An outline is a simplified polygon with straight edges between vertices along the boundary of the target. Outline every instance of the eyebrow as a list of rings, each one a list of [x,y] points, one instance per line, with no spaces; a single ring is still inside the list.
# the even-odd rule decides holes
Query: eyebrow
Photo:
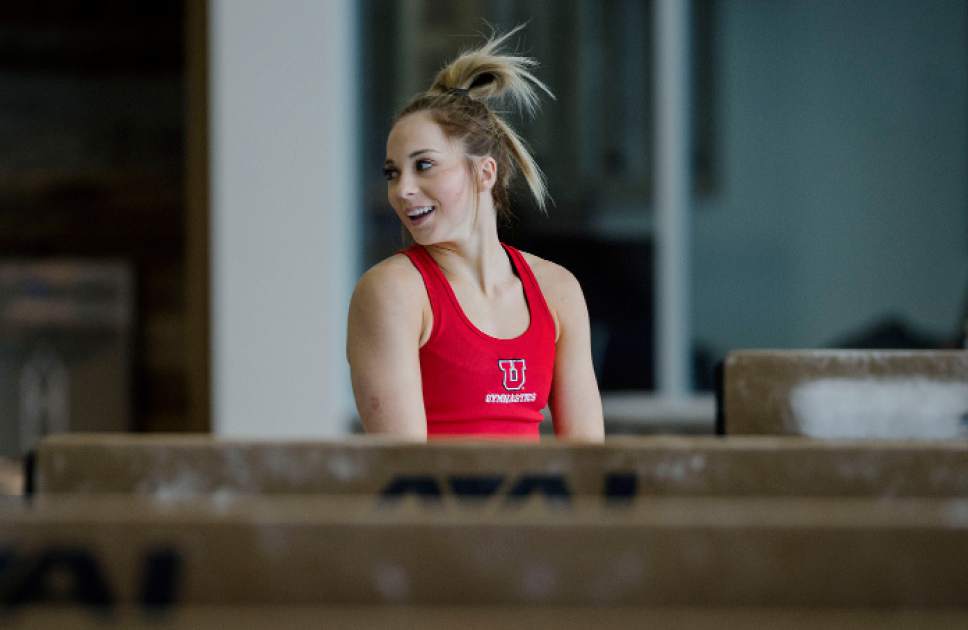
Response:
[[[408,159],[413,158],[421,154],[426,153],[439,153],[439,151],[433,149],[427,148],[423,148],[425,149],[420,149],[412,152],[408,155]],[[388,158],[385,162],[385,164],[394,164],[393,160]]]

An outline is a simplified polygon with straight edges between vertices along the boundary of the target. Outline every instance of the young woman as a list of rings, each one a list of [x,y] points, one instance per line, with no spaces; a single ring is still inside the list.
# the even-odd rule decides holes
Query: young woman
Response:
[[[556,435],[599,442],[604,434],[601,400],[592,366],[588,314],[581,289],[573,275],[560,266],[501,243],[498,236],[498,219],[510,212],[508,188],[515,174],[521,173],[543,211],[547,194],[542,174],[518,136],[488,104],[503,99],[533,114],[539,89],[552,94],[529,70],[534,60],[502,53],[500,47],[521,26],[475,50],[461,55],[439,73],[430,89],[410,102],[396,118],[388,138],[385,168],[389,202],[415,244],[374,266],[361,277],[351,301],[348,328],[348,356],[358,410],[366,431],[417,439],[454,435],[538,440],[542,409],[549,403]]]

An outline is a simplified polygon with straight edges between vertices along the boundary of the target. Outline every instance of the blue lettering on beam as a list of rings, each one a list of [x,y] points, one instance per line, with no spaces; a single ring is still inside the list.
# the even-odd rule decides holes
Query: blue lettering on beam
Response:
[[[94,552],[80,547],[55,545],[46,548],[21,554],[10,548],[0,551],[0,608],[8,612],[24,606],[54,603],[80,604],[99,614],[109,614],[117,602],[117,593],[111,589],[102,566]],[[181,557],[173,548],[157,548],[147,551],[142,566],[140,602],[148,612],[162,612],[177,602],[178,586],[181,576]],[[55,580],[55,576],[66,576],[69,580],[59,585]]]
[[[404,475],[394,477],[381,493],[381,497],[385,499],[397,499],[411,494],[424,499],[439,500],[443,497],[439,484],[432,476],[424,475]]]
[[[182,566],[181,557],[174,549],[166,548],[160,548],[149,552],[146,557],[141,590],[141,601],[145,607],[156,610],[163,610],[176,603],[178,594],[177,589],[182,573]]]
[[[491,475],[473,476],[469,475],[467,476],[453,476],[449,477],[449,482],[451,490],[455,495],[461,498],[478,499],[489,498],[493,496],[504,481],[504,477],[500,475]]]
[[[71,602],[82,604],[93,608],[107,610],[115,603],[115,596],[110,590],[101,567],[91,552],[81,548],[56,546],[42,550],[38,553],[19,557],[15,555],[5,563],[3,589],[0,593],[0,600],[5,607],[17,607],[30,604]],[[55,585],[60,587],[67,586],[67,590],[58,593],[52,578],[58,575],[70,576],[70,585]]]
[[[504,475],[455,475],[446,477],[446,485],[438,482],[432,475],[401,475],[393,477],[379,494],[382,499],[399,499],[411,495],[424,500],[439,501],[444,497],[443,487],[447,487],[452,495],[462,500],[478,500],[491,498],[499,494],[499,490],[506,480]],[[558,501],[569,501],[572,494],[564,477],[556,474],[532,474],[521,476],[513,482],[506,495],[507,499],[517,501],[535,495]]]
[[[564,479],[561,475],[523,475],[511,489],[508,494],[509,499],[521,500],[535,494],[540,494],[551,500],[560,501],[567,501],[571,499],[571,494]]]
[[[425,500],[438,501],[444,497],[446,487],[450,494],[460,499],[487,499],[496,496],[507,477],[494,474],[480,475],[447,475],[444,485],[431,475],[400,475],[393,477],[380,493],[383,499],[396,499],[411,495]],[[506,498],[517,500],[539,494],[549,499],[567,501],[572,495],[565,477],[558,474],[527,474],[511,480],[511,487],[506,493]],[[631,501],[638,494],[638,475],[634,472],[620,471],[605,474],[601,495],[611,504]]]
[[[607,474],[604,481],[603,493],[606,499],[611,503],[627,502],[632,500],[637,493],[637,477],[636,473],[624,472],[616,472]]]

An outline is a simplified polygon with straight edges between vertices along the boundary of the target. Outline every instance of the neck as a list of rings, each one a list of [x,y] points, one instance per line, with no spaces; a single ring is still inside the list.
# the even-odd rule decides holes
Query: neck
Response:
[[[496,214],[493,209],[481,207],[481,211],[475,226],[465,238],[456,239],[427,246],[426,248],[451,281],[472,284],[488,296],[508,281],[508,276],[514,274],[513,268],[499,239],[496,222]]]

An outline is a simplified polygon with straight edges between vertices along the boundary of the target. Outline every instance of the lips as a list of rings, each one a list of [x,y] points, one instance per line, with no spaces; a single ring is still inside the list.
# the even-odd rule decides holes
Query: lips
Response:
[[[417,206],[407,209],[406,213],[412,224],[416,225],[425,221],[435,210],[437,206],[427,205],[425,206]]]

